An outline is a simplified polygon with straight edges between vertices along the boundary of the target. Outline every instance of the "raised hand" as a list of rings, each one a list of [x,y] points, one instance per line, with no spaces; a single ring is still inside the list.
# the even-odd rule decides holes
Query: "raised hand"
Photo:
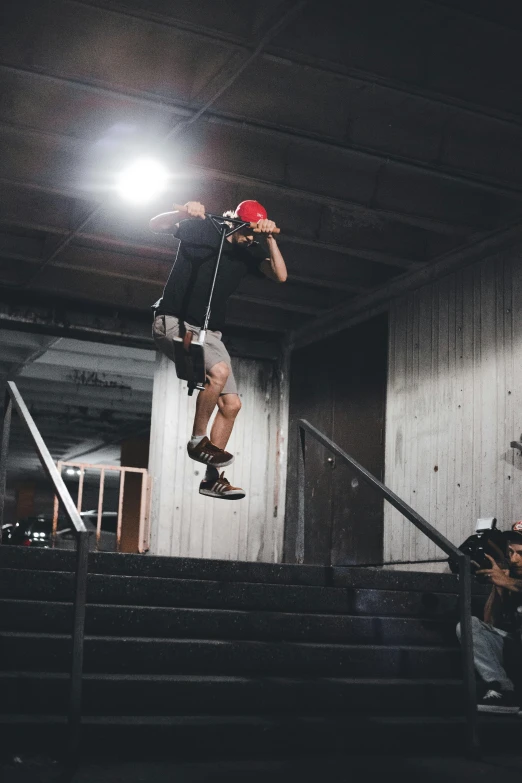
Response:
[[[276,223],[274,221],[266,219],[262,219],[257,222],[257,227],[254,231],[270,235],[271,235],[273,231],[276,227]]]
[[[189,201],[184,205],[184,209],[190,217],[194,218],[198,218],[205,219],[205,209],[204,205],[198,202],[194,201]]]
[[[502,587],[507,587],[511,585],[512,580],[509,574],[509,570],[500,568],[496,561],[490,555],[484,554],[492,564],[491,569],[481,569],[476,571],[476,574],[484,576],[489,579],[490,583]]]

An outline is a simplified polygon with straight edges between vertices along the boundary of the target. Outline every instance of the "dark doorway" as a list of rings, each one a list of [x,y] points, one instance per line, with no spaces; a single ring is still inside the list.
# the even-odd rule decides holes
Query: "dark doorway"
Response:
[[[296,485],[296,469],[297,419],[304,418],[323,432],[381,480],[384,474],[384,425],[386,392],[388,320],[385,314],[314,345],[295,351],[292,357],[290,385],[290,403],[289,462],[285,543],[285,560],[295,563],[296,517],[297,504]],[[324,448],[307,437],[305,503],[305,563],[347,565],[378,562],[382,559],[383,501],[370,487],[358,480],[346,466],[335,463]]]

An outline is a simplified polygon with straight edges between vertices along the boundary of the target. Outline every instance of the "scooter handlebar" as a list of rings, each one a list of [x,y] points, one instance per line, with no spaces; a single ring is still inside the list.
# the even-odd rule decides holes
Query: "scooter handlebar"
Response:
[[[263,232],[258,228],[257,227],[257,223],[250,222],[250,228],[252,228],[254,233],[265,233],[267,232]],[[279,234],[281,229],[276,226],[272,229],[270,233],[273,234]]]
[[[184,205],[174,204],[172,209],[177,212],[183,212],[187,213],[187,209]],[[257,226],[259,224],[252,222],[248,225],[253,229],[254,233],[265,233],[260,231]],[[280,234],[280,228],[274,227],[271,233],[276,234]]]

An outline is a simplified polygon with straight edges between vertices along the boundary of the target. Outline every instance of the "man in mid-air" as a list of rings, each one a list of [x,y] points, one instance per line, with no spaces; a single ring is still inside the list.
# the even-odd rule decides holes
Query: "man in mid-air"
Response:
[[[205,343],[206,388],[198,393],[192,437],[187,445],[188,457],[206,465],[206,475],[200,485],[200,494],[223,499],[236,500],[245,497],[244,489],[232,486],[220,469],[232,464],[234,456],[225,450],[241,405],[229,355],[222,341],[222,332],[225,323],[227,302],[246,275],[265,276],[278,282],[285,282],[287,275],[286,265],[272,233],[276,224],[267,218],[266,210],[256,201],[248,200],[240,203],[234,211],[223,213],[227,217],[258,224],[255,229],[246,227],[226,237],[212,301],[212,311]],[[161,299],[154,306],[153,335],[157,348],[169,358],[174,361],[174,338],[188,330],[197,334],[203,325],[220,239],[210,220],[205,218],[205,207],[198,202],[188,202],[182,210],[163,213],[151,219],[149,228],[156,233],[171,233],[181,241]],[[218,408],[209,438],[207,432],[209,421],[217,404]],[[263,238],[261,243],[254,241],[254,232]]]

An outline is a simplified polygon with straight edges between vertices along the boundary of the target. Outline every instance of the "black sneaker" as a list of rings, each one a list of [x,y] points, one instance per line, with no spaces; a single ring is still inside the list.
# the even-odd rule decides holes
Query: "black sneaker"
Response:
[[[204,479],[200,484],[199,494],[219,499],[238,500],[245,497],[245,491],[242,489],[231,485],[222,472],[217,479]]]
[[[479,712],[503,714],[515,714],[519,712],[519,706],[517,703],[514,691],[502,691],[489,688],[476,707]]]
[[[187,451],[190,458],[194,460],[216,468],[230,465],[234,460],[234,456],[230,453],[216,446],[205,436],[196,445],[192,445],[190,440],[187,445]]]

